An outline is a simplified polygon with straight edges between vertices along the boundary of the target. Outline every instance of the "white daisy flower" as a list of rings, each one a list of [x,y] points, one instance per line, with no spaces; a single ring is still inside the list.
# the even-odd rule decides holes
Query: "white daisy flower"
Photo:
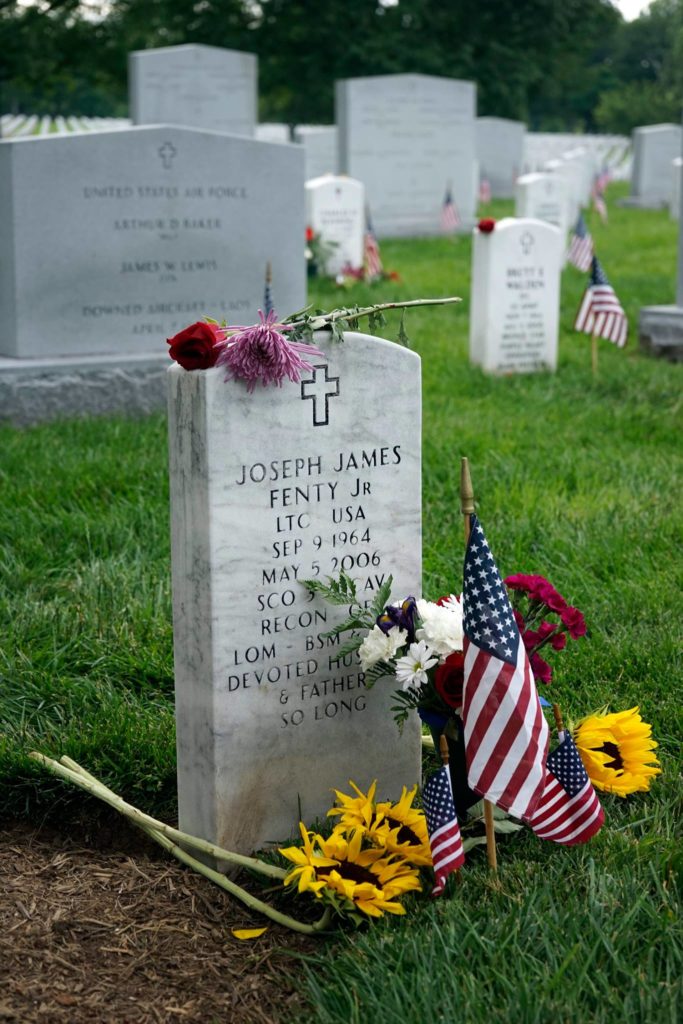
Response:
[[[408,654],[398,659],[396,663],[396,678],[404,690],[411,688],[417,688],[428,681],[427,671],[437,663],[439,658],[431,657],[433,653],[429,646],[422,640],[409,646]]]

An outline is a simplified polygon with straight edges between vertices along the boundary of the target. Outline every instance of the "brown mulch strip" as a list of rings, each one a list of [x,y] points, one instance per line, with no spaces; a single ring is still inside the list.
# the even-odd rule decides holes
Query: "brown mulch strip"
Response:
[[[38,829],[20,821],[0,827],[0,1023],[37,1024],[164,1024],[171,1022],[274,1024],[290,1019],[305,1007],[291,981],[302,965],[286,952],[316,949],[315,942],[271,923],[266,933],[256,940],[239,941],[230,934],[233,927],[257,927],[268,923],[201,876],[183,867],[118,819],[117,823],[70,829],[69,834],[47,826]]]

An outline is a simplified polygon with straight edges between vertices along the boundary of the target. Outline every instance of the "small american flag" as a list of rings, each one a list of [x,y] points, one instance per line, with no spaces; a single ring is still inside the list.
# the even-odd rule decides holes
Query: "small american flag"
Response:
[[[448,186],[446,191],[441,213],[441,227],[444,232],[455,232],[461,223],[460,217],[453,199],[450,186]]]
[[[599,215],[603,223],[606,224],[608,220],[608,214],[607,207],[604,195],[604,186],[600,185],[603,176],[599,175],[595,178],[592,190],[592,198],[594,208]]]
[[[604,165],[601,171],[597,176],[595,182],[595,187],[602,195],[605,189],[611,180],[611,173],[607,165]]]
[[[604,813],[594,789],[589,779],[577,749],[570,734],[561,731],[558,735],[560,742],[556,750],[548,756],[546,768],[546,780],[543,794],[534,814],[529,820],[529,825],[538,837],[565,845],[574,845],[586,842],[601,829],[604,819]]]
[[[574,324],[574,330],[610,340],[619,347],[625,347],[628,334],[628,322],[623,309],[598,259],[594,257],[592,261],[590,279]]]
[[[265,285],[264,296],[264,313],[266,317],[273,311],[274,307],[273,303],[271,286],[272,280],[272,271],[271,264],[269,261],[266,265]]]
[[[483,177],[480,182],[479,191],[479,199],[480,203],[490,203],[492,196],[491,186],[489,180],[485,177]]]
[[[587,271],[590,269],[594,251],[594,246],[592,237],[589,233],[582,214],[579,214],[570,242],[569,250],[567,256],[568,260],[580,270]]]
[[[379,247],[373,228],[370,216],[369,210],[366,210],[366,229],[364,239],[364,261],[365,275],[367,280],[374,280],[382,275],[382,264],[380,256]]]
[[[448,765],[444,765],[428,781],[423,790],[422,799],[426,818],[436,883],[432,891],[433,897],[443,892],[448,875],[462,866],[465,858],[452,792]]]
[[[474,514],[471,518],[471,532],[465,559],[463,592],[464,642],[464,675],[462,716],[469,785],[474,791],[515,816],[527,820],[535,811],[545,785],[545,765],[550,731],[543,714],[527,654],[514,618],[508,597],[481,526]]]

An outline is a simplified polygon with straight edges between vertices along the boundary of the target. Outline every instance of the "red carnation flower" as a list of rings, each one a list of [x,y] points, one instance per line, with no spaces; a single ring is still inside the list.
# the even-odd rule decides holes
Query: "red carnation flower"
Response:
[[[577,607],[567,606],[560,612],[560,617],[563,624],[567,629],[571,637],[575,639],[585,635],[587,631],[584,616]]]
[[[478,224],[478,228],[480,232],[485,233],[490,233],[494,230],[496,221],[492,218],[482,218]]]
[[[209,368],[215,365],[219,352],[219,345],[224,339],[224,334],[221,328],[214,324],[203,322],[196,322],[166,341],[170,345],[169,353],[170,357],[181,365],[184,369],[189,371]]]
[[[315,237],[315,233],[313,229],[309,226],[306,227],[305,238],[306,242],[311,242]]]
[[[537,653],[531,653],[530,658],[530,665],[535,679],[547,684],[551,683],[552,675],[552,667]]]
[[[462,707],[464,674],[464,653],[457,651],[450,654],[444,663],[436,668],[434,680],[434,685],[437,693],[447,706],[456,709]]]

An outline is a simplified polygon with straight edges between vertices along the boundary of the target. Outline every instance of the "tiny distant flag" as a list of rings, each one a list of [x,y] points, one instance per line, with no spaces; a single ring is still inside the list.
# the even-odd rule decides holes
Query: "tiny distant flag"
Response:
[[[563,731],[558,734],[559,747],[548,756],[546,767],[546,781],[541,799],[528,823],[537,836],[564,845],[574,845],[586,842],[599,831],[604,822],[604,812],[587,774],[578,751],[570,734]]]
[[[602,222],[606,224],[608,220],[608,214],[606,202],[604,195],[604,187],[600,186],[601,175],[599,175],[595,178],[591,194],[594,208],[600,217]]]
[[[444,232],[455,232],[461,223],[461,220],[453,198],[450,186],[447,186],[441,213],[441,227]]]
[[[380,277],[383,269],[380,256],[379,245],[371,221],[369,209],[366,209],[366,229],[364,239],[364,267],[366,280],[374,280]]]
[[[569,250],[567,256],[568,260],[581,271],[587,271],[590,269],[594,251],[594,245],[592,237],[589,232],[586,225],[582,214],[580,212],[570,242]]]
[[[485,176],[480,180],[479,193],[479,199],[480,203],[490,203],[492,196],[492,192],[490,182]]]
[[[603,167],[599,174],[596,176],[595,185],[596,190],[603,194],[605,189],[611,180],[611,173],[607,165],[603,165]]]
[[[581,303],[574,325],[575,330],[611,341],[619,347],[626,346],[628,331],[628,322],[623,309],[597,257],[593,257],[589,282]]]
[[[270,261],[266,264],[264,299],[264,314],[266,319],[272,311],[273,312],[274,308],[272,296],[272,269]]]
[[[449,767],[445,765],[432,775],[424,787],[422,797],[426,819],[436,883],[432,891],[432,896],[437,896],[443,892],[448,875],[462,866],[465,859],[463,846],[451,788]]]
[[[521,638],[504,585],[477,517],[472,514],[470,537],[465,558],[463,593],[464,645],[463,724],[468,783],[475,792],[517,817],[527,820],[534,814],[545,784],[545,765],[549,739],[549,729],[542,710],[526,650]]]

